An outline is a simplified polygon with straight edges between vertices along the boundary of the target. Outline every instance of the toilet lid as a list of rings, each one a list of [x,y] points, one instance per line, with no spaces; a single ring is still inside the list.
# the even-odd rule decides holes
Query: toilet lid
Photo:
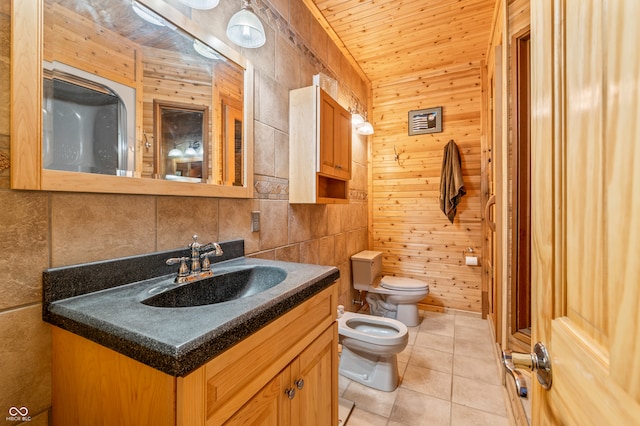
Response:
[[[384,288],[396,290],[415,291],[423,290],[428,288],[428,284],[426,282],[409,278],[404,277],[388,276],[384,276],[381,281],[380,285]]]

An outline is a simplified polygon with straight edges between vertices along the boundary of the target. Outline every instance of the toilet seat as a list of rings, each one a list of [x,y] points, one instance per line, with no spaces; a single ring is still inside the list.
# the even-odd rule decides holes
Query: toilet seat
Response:
[[[403,277],[389,276],[383,276],[380,282],[380,286],[387,289],[391,290],[406,291],[417,291],[428,290],[428,285],[426,282],[410,278]]]
[[[338,320],[338,331],[341,336],[347,337],[363,341],[382,346],[389,346],[402,344],[407,342],[408,336],[408,330],[405,324],[394,319],[361,314],[349,312],[345,312]]]

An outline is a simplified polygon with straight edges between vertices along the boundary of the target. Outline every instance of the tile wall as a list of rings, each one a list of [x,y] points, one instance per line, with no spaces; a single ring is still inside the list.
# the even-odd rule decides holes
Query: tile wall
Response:
[[[51,355],[49,326],[41,321],[41,273],[45,268],[138,254],[184,246],[189,242],[193,233],[197,233],[202,241],[244,239],[247,254],[263,258],[333,265],[341,270],[340,291],[341,302],[348,306],[351,298],[349,256],[367,247],[367,139],[354,134],[352,202],[341,205],[289,205],[287,193],[288,179],[288,95],[289,89],[311,85],[313,74],[321,71],[340,80],[340,101],[344,106],[353,95],[366,103],[367,87],[306,8],[302,0],[257,1],[257,8],[267,31],[267,43],[263,48],[243,53],[255,64],[255,172],[254,199],[209,199],[184,197],[15,191],[10,189],[8,161],[10,157],[10,0],[0,0],[0,340],[0,424],[16,424],[6,419],[10,407],[28,407],[32,425],[47,425],[51,399],[50,364]],[[240,6],[240,1],[221,2],[207,27],[224,29],[227,20]],[[250,229],[250,211],[261,211],[261,231],[254,234]],[[226,41],[224,33],[215,35]]]

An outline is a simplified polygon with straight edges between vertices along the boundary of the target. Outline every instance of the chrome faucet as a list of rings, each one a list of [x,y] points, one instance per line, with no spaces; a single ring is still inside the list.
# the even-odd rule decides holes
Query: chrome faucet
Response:
[[[202,244],[197,241],[198,235],[193,235],[193,242],[188,245],[191,250],[191,256],[187,257],[171,258],[166,261],[167,265],[181,264],[180,265],[175,281],[177,283],[181,283],[194,281],[213,276],[210,266],[209,256],[220,256],[224,253],[219,244],[215,242],[206,244]],[[187,261],[190,261],[190,268],[187,264]]]

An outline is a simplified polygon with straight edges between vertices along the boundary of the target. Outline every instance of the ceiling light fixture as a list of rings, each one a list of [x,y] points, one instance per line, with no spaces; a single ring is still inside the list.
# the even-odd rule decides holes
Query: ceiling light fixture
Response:
[[[243,6],[241,10],[232,16],[228,24],[226,33],[230,40],[234,43],[242,47],[249,48],[258,48],[265,44],[266,38],[264,28],[260,20],[255,14],[248,0],[243,0]]]
[[[219,4],[219,0],[177,0],[181,3],[193,9],[206,10],[215,8]]]

